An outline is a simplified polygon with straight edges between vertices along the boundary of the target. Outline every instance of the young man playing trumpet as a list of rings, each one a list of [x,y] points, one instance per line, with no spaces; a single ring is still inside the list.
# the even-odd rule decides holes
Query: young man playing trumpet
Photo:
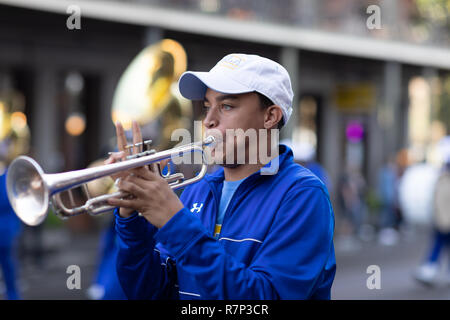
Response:
[[[273,131],[287,122],[292,111],[292,90],[288,73],[281,65],[268,59],[254,55],[234,54],[223,57],[210,72],[186,72],[179,80],[180,93],[188,99],[204,101],[205,116],[203,122],[206,132],[222,140],[212,154],[222,166],[216,172],[206,175],[201,181],[185,188],[179,199],[162,177],[146,168],[135,169],[120,179],[119,188],[131,194],[133,199],[110,199],[108,203],[120,208],[116,213],[116,229],[120,239],[117,270],[123,290],[130,299],[329,299],[336,268],[333,243],[334,215],[327,191],[323,183],[308,170],[294,163],[292,151],[284,145],[276,145],[278,153],[267,162],[247,160],[255,149],[243,139],[229,138],[225,131],[232,129],[253,130],[268,133],[257,138],[273,149]],[[127,143],[122,127],[117,124],[119,151]],[[245,161],[240,161],[234,156],[238,148],[245,149]],[[141,141],[139,128],[135,124],[133,131],[134,141]],[[276,162],[276,170],[269,174],[262,172]],[[108,162],[115,161],[113,156]]]

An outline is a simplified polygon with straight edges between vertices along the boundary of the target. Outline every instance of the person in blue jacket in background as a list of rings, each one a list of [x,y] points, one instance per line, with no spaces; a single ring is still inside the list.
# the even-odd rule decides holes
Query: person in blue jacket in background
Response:
[[[3,277],[6,289],[6,297],[10,300],[16,300],[20,299],[20,293],[17,284],[17,276],[18,264],[16,260],[15,253],[17,243],[16,243],[22,229],[22,225],[19,219],[14,212],[7,197],[6,184],[6,172],[0,175],[0,263],[3,273]]]
[[[116,261],[118,248],[117,243],[117,235],[115,231],[115,222],[113,219],[101,234],[100,253],[100,257],[94,280],[87,292],[88,297],[93,300],[125,300],[126,298],[118,280],[116,272]]]
[[[278,144],[278,129],[286,124],[292,112],[293,95],[289,74],[283,66],[269,59],[255,55],[233,54],[224,57],[208,72],[185,72],[179,80],[179,88],[182,95],[191,100],[204,101],[204,125],[206,135],[213,135],[219,142],[210,154],[220,166],[218,170],[205,176],[202,180],[185,188],[179,199],[164,178],[144,167],[119,174],[118,187],[133,197],[108,199],[108,203],[117,207],[115,212],[119,249],[117,260],[117,275],[128,299],[330,299],[336,268],[333,240],[334,228],[334,214],[326,187],[312,172],[294,162],[292,150],[284,144]],[[225,134],[228,129],[254,130],[259,133],[256,151],[261,151],[265,143],[268,150],[276,150],[266,162],[260,159],[256,163],[238,160],[236,150],[243,148],[248,159],[255,146],[238,138],[230,138]],[[123,150],[126,140],[122,126],[117,122],[116,127],[119,150]],[[134,125],[134,141],[140,141],[140,129]],[[122,154],[113,154],[107,162],[116,162]]]

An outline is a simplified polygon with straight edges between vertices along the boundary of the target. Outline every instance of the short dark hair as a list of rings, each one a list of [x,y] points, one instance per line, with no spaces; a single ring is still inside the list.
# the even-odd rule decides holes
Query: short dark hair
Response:
[[[263,110],[275,104],[273,102],[271,99],[264,95],[258,92],[254,92],[258,95],[261,107]],[[282,118],[278,123],[277,129],[281,129],[283,127],[284,123],[284,119]]]

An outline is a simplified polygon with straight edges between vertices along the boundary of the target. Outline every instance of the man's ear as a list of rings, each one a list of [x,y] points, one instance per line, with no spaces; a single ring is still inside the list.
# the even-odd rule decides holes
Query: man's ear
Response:
[[[278,123],[282,121],[283,116],[282,111],[280,106],[276,105],[272,105],[267,108],[265,113],[264,124],[264,128],[267,129],[277,128],[278,127]]]

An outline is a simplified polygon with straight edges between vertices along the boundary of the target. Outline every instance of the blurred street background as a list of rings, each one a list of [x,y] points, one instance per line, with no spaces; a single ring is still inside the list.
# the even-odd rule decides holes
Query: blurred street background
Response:
[[[51,212],[41,226],[25,226],[10,213],[5,192],[5,170],[17,155],[30,155],[49,173],[71,171],[101,164],[115,148],[114,122],[119,119],[128,130],[133,119],[138,119],[146,139],[152,139],[154,148],[162,151],[178,143],[170,139],[172,131],[182,127],[194,132],[194,120],[201,120],[201,109],[180,96],[176,86],[179,76],[186,70],[207,71],[226,54],[239,52],[259,54],[280,62],[289,72],[295,94],[292,119],[281,132],[281,139],[292,147],[296,161],[312,170],[328,187],[335,212],[336,223],[335,238],[337,273],[332,292],[332,299],[450,299],[450,177],[450,0],[286,0],[270,1],[248,0],[92,0],[88,1],[42,0],[0,0],[0,168],[2,172],[0,203],[0,260],[4,273],[0,273],[0,298],[11,299],[123,299],[114,271],[115,238],[112,214],[93,217],[85,214],[62,221]],[[67,206],[84,203],[87,190],[90,196],[114,191],[112,180],[106,180],[64,193],[59,200]],[[75,278],[71,266],[79,267],[80,283]],[[193,168],[180,168],[189,173]]]

